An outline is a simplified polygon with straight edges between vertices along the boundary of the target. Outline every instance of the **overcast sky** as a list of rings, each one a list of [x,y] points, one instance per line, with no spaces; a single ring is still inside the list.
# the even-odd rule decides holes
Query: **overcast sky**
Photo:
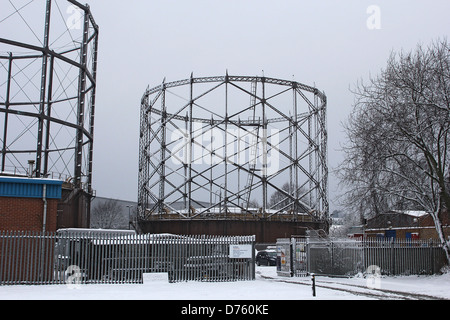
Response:
[[[263,75],[276,78],[291,79],[310,85],[315,85],[328,96],[329,170],[333,170],[343,158],[339,149],[345,138],[341,124],[351,112],[353,96],[349,90],[357,81],[376,74],[384,67],[390,52],[403,50],[410,51],[419,43],[427,44],[432,40],[448,36],[450,29],[450,0],[423,1],[337,0],[302,1],[298,0],[178,0],[135,0],[131,1],[95,0],[88,3],[100,30],[99,55],[95,134],[93,184],[98,196],[137,201],[137,190],[140,99],[147,85],[158,86],[164,78],[170,81],[188,78],[192,71],[195,77],[224,75],[227,69],[231,75]],[[331,210],[336,208],[335,196],[338,192],[335,177],[330,173]]]

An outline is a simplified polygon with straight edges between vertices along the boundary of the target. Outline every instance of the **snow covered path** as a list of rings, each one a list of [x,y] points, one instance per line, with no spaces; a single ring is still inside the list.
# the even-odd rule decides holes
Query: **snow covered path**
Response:
[[[217,283],[209,282],[183,282],[177,283],[159,282],[140,284],[94,284],[82,285],[75,289],[69,287],[65,285],[52,285],[30,286],[26,285],[6,286],[0,286],[0,300],[112,300],[233,300],[361,300],[400,299],[423,299],[428,297],[432,299],[450,299],[450,274],[435,276],[381,277],[378,289],[368,290],[366,279],[357,277],[346,279],[316,277],[316,297],[312,296],[311,282],[310,277],[302,278],[289,278],[277,276],[275,267],[256,267],[256,281],[221,282]]]

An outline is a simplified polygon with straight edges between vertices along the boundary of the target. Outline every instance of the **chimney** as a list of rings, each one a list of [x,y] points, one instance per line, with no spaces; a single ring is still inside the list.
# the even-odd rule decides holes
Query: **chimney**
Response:
[[[34,165],[35,161],[33,160],[28,160],[29,169],[28,173],[28,177],[31,178],[33,177]]]

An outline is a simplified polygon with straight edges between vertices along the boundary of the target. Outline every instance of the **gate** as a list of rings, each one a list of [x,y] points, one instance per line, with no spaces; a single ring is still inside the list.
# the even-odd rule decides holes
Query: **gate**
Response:
[[[308,251],[309,271],[312,273],[324,275],[353,275],[364,270],[364,253],[362,241],[347,239],[336,239],[332,240],[326,239],[315,239],[308,242]]]
[[[435,274],[445,265],[445,254],[441,244],[435,240],[389,239],[385,240],[375,239],[350,239],[344,238],[340,239],[322,238],[294,238],[288,239],[284,238],[277,241],[277,253],[280,257],[285,256],[285,260],[281,260],[276,273],[283,276],[305,276],[309,274],[340,276],[351,276],[365,272],[371,266],[377,266],[382,274],[388,275]]]
[[[277,246],[277,272],[279,275],[288,276],[292,276],[292,269],[293,271],[291,260],[292,246],[291,239],[287,238],[280,238],[282,239],[277,239],[276,248]]]
[[[276,247],[277,245],[277,274],[285,276],[306,276],[308,273],[308,268],[307,264],[308,260],[308,251],[307,253],[308,245],[307,240],[303,238],[282,238],[277,240]]]

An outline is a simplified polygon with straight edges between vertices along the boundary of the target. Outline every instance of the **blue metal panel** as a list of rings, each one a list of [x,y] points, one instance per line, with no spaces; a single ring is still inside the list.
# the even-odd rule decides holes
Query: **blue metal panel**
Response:
[[[396,230],[386,230],[385,233],[385,237],[388,238],[394,238],[395,240],[396,236]]]
[[[42,198],[43,194],[43,185],[46,185],[46,198],[53,199],[60,199],[61,195],[62,185],[63,181],[58,180],[38,179],[25,178],[7,177],[0,177],[0,197],[14,197],[37,198]]]

